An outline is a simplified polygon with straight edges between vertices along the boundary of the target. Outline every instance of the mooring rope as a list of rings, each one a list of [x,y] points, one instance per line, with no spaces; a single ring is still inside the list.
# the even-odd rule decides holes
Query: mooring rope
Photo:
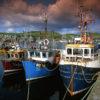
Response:
[[[94,75],[93,75],[91,80],[89,81],[90,80],[86,79],[85,74],[82,68],[82,72],[85,82],[89,84],[93,82],[94,79],[97,74],[96,72]]]
[[[89,82],[88,79],[86,79],[84,71],[82,66],[81,66],[81,72],[82,70],[83,77],[85,81],[85,82],[89,84],[93,82],[94,79],[97,74],[96,72],[94,75],[93,75],[91,80]],[[86,61],[85,63],[85,69],[86,67]],[[83,64],[82,63],[80,60],[81,65]]]
[[[81,65],[81,68],[82,72],[85,82],[89,84],[93,82],[94,79],[97,74],[96,72],[92,77],[91,81],[88,81],[88,79],[86,79],[84,71],[82,67]],[[87,92],[81,100],[85,100],[86,97],[90,92],[94,86],[96,82],[94,82]],[[85,69],[86,67],[86,61],[85,63]],[[80,63],[82,63],[81,61]],[[82,56],[82,58],[83,58],[83,57]]]
[[[27,86],[28,84],[27,88],[28,86],[27,93],[27,100],[31,99],[29,98],[30,96],[30,92],[31,82],[30,84],[31,79],[30,81],[31,76],[29,76],[29,80]],[[30,74],[30,70],[28,68],[28,70]]]
[[[55,70],[60,66],[58,64],[56,67],[52,69],[48,69],[47,67],[43,67],[48,71],[51,72]]]
[[[71,78],[69,84],[67,88],[65,84],[64,85],[66,89],[66,91],[64,95],[62,100],[65,100],[66,98],[67,93],[70,86],[75,74],[78,64],[78,61],[77,64],[76,68],[75,68]]]
[[[95,81],[90,88],[81,100],[85,100],[85,99],[90,92],[95,85],[96,83]]]
[[[61,59],[59,52],[58,54],[55,55],[54,59],[56,60],[57,59],[57,55],[59,54],[58,58],[59,57],[60,58],[58,62],[58,63],[53,62],[53,64],[49,63],[52,67],[54,63],[55,65],[56,63],[56,67],[52,69],[48,69],[47,67],[44,68],[48,71],[52,71],[56,70],[59,66],[60,59]]]
[[[30,92],[30,78],[28,84],[27,96],[27,100],[29,100]]]

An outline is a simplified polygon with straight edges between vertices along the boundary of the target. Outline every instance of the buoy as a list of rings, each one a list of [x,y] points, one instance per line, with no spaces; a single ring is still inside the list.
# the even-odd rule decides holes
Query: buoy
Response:
[[[49,40],[47,39],[44,40],[44,45],[48,45],[49,44]]]
[[[58,64],[59,64],[61,58],[59,50],[55,55],[54,58],[53,63]]]

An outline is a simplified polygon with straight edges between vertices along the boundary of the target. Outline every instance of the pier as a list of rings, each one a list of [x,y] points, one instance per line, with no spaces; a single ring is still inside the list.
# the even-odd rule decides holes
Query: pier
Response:
[[[87,100],[100,100],[100,72],[97,74],[99,75],[97,80],[94,85],[94,86],[91,91],[88,97],[87,96]]]

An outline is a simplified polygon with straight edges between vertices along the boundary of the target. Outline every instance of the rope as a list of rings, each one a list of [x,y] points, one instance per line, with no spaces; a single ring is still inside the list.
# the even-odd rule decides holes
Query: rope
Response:
[[[66,91],[64,95],[62,100],[65,100],[68,90],[68,89],[65,84],[64,85],[66,89]]]
[[[29,100],[30,90],[30,81],[29,79],[28,85],[28,89],[27,92],[28,90],[27,95],[27,100]]]
[[[53,69],[51,69],[51,70],[46,67],[44,67],[46,70],[50,72],[55,70],[60,66],[58,65]]]
[[[82,72],[85,82],[89,84],[93,82],[94,78],[97,74],[94,74],[92,78],[92,80],[88,81],[88,79],[86,79],[84,71],[82,67],[81,65],[81,68]],[[85,66],[86,68],[86,64],[85,62]],[[82,63],[81,61],[80,63]]]
[[[76,73],[77,65],[76,68],[75,68],[73,73],[69,84],[67,88],[65,84],[64,85],[66,89],[66,91],[64,95],[62,100],[65,100],[68,90],[74,77],[75,71]],[[77,64],[78,66],[78,61]]]
[[[89,84],[92,83],[94,78],[97,74],[97,73],[93,75],[92,80],[90,81],[87,80],[85,76],[85,74],[83,70],[82,65],[81,68],[82,72],[85,82]],[[90,92],[94,86],[96,82],[94,82],[90,88],[81,100],[85,100],[86,97]],[[85,62],[85,66],[86,68],[86,64]],[[81,61],[81,63],[82,63],[82,62]]]
[[[66,88],[67,89],[63,97],[63,100],[65,100],[66,95],[71,84],[73,78],[76,71],[76,68],[78,67],[76,67],[72,76],[68,87],[66,87],[65,83],[64,85]],[[98,74],[93,75],[92,80],[92,81],[88,81],[85,77],[84,72],[82,67],[81,67],[84,79],[88,84],[92,82],[95,76]],[[78,64],[80,62],[77,62],[77,66]]]
[[[90,92],[95,85],[96,83],[95,81],[90,88],[81,100],[85,100],[85,99]]]
[[[86,80],[86,77],[85,77],[83,69],[82,70],[82,71],[85,82],[89,84],[93,82],[94,78],[97,74],[94,74],[91,80],[89,82],[87,78]]]
[[[59,66],[58,62],[57,65],[54,69],[51,69],[51,70],[46,67],[44,68],[48,71],[52,71],[56,70]],[[54,59],[56,59],[56,56],[58,55],[55,55]],[[49,63],[53,66],[54,62],[53,64]],[[59,57],[60,57],[60,56],[59,55]],[[59,61],[60,61],[60,60],[59,59]]]

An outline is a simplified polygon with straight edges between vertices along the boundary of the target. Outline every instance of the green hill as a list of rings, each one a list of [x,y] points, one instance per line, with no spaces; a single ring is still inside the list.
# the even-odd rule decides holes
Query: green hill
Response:
[[[61,34],[57,32],[49,32],[46,34],[45,32],[35,31],[30,31],[32,32],[28,32],[16,33],[0,33],[0,35],[8,35],[12,36],[16,35],[18,37],[27,37],[31,36],[37,39],[38,38],[42,39],[46,38],[59,40],[63,38],[63,39],[67,39],[68,40],[73,38],[76,37],[80,36],[80,34],[68,34],[70,33],[65,34]],[[100,39],[100,33],[93,33],[93,37],[97,39]]]

